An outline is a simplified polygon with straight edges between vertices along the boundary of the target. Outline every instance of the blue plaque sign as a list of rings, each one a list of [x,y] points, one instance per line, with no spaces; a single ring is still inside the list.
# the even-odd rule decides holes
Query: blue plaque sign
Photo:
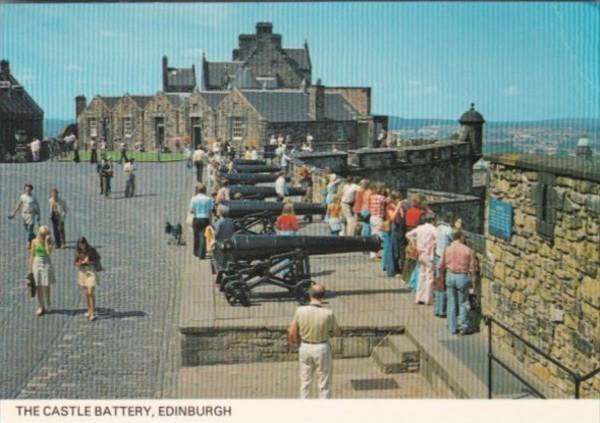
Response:
[[[490,234],[501,238],[510,241],[512,236],[513,212],[513,207],[507,203],[490,197],[488,220],[488,229]]]

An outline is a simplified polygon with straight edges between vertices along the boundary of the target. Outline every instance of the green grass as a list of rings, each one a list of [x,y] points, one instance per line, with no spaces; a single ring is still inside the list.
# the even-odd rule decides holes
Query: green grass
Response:
[[[137,162],[163,162],[182,161],[187,159],[183,153],[167,153],[147,152],[127,152],[126,154],[128,158],[133,158]],[[80,151],[79,155],[81,162],[89,161],[92,153],[88,151]],[[114,161],[118,161],[120,157],[120,152],[114,151],[108,151],[106,155]],[[62,158],[58,158],[59,161],[71,161],[73,158],[73,153],[69,153],[69,155]]]

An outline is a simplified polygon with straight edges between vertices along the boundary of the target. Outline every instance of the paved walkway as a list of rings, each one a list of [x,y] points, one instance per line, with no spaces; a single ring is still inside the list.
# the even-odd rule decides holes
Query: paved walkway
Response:
[[[407,334],[422,348],[426,355],[447,372],[447,378],[460,387],[463,396],[474,398],[487,398],[487,348],[484,325],[481,333],[465,336],[451,335],[448,330],[446,320],[434,317],[432,306],[416,305],[413,294],[400,277],[387,278],[380,268],[380,263],[371,261],[366,254],[352,253],[310,257],[313,278],[323,283],[327,287],[326,303],[334,310],[342,328],[406,328]],[[265,287],[253,292],[251,307],[230,306],[213,283],[214,278],[205,265],[194,265],[196,269],[189,273],[188,282],[184,281],[184,288],[180,325],[188,329],[212,327],[219,328],[246,328],[250,327],[282,329],[287,327],[297,305],[296,300],[277,287]],[[499,368],[494,374],[494,391],[496,396],[519,396],[522,389],[519,383]],[[301,233],[312,234],[326,234],[327,228],[322,222],[302,228]],[[203,375],[207,370],[184,368],[180,373],[182,380],[179,385],[192,378],[188,374]],[[262,389],[257,384],[265,384],[264,379],[250,379],[251,391],[258,392]],[[229,368],[221,366],[223,378],[228,374]],[[201,390],[194,392],[203,393],[208,391]],[[363,368],[355,368],[359,373]]]
[[[182,164],[138,164],[136,197],[126,200],[123,195],[124,179],[117,164],[112,199],[99,197],[98,178],[94,167],[88,163],[75,164],[50,162],[24,165],[0,165],[0,212],[5,216],[10,212],[26,181],[32,183],[42,210],[42,224],[48,221],[47,201],[49,189],[56,186],[69,207],[66,229],[68,249],[55,251],[52,257],[58,279],[53,291],[53,313],[40,317],[35,317],[35,300],[26,297],[23,283],[26,255],[21,220],[0,219],[0,242],[3,251],[0,257],[0,398],[157,398],[173,396],[178,361],[176,319],[180,289],[183,248],[167,246],[164,225],[166,219],[182,221],[185,205],[191,193],[192,175]],[[73,266],[74,242],[82,234],[98,248],[107,271],[102,273],[97,295],[98,321],[90,322],[84,318],[85,306],[77,285],[76,271]]]

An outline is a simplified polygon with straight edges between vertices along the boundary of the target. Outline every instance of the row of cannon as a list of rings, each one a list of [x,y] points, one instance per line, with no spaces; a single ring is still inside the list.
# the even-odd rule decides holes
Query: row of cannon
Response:
[[[292,294],[299,303],[307,302],[308,290],[312,284],[309,257],[315,255],[378,251],[380,247],[379,237],[333,236],[306,236],[302,235],[280,236],[275,233],[275,221],[282,212],[284,203],[263,200],[277,196],[274,187],[262,185],[244,184],[230,186],[230,196],[234,197],[239,192],[243,199],[226,201],[219,205],[221,217],[232,221],[233,234],[226,239],[217,240],[211,264],[216,278],[216,282],[230,305],[250,306],[252,291],[261,286],[274,286],[282,289],[282,293]],[[268,183],[273,181],[266,179],[276,177],[280,169],[259,161],[235,160],[233,166],[235,171],[226,175],[254,175],[255,183]],[[326,210],[326,205],[302,202],[292,202],[296,215],[324,215]],[[290,188],[290,197],[304,195],[304,190],[297,188]]]

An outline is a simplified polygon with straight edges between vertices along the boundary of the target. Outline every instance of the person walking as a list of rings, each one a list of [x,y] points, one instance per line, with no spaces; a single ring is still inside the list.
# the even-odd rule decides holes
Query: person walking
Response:
[[[67,206],[63,199],[59,197],[58,190],[55,188],[50,191],[49,205],[51,220],[53,228],[54,241],[55,241],[57,250],[65,247],[66,240],[65,235],[65,220],[67,212]]]
[[[325,308],[322,301],[325,293],[325,287],[315,282],[308,290],[309,303],[298,307],[288,329],[288,339],[292,345],[300,343],[299,352],[300,384],[300,398],[304,399],[309,397],[315,374],[318,383],[319,397],[323,399],[332,398],[331,390],[333,367],[333,356],[331,346],[329,342],[330,337],[338,337],[343,335],[332,310]]]
[[[51,312],[51,293],[50,289],[51,285],[55,284],[55,276],[53,267],[50,259],[50,255],[52,251],[52,240],[49,234],[49,228],[43,225],[38,228],[38,233],[31,243],[29,262],[29,271],[33,274],[33,278],[35,283],[38,306],[36,314],[39,316]]]
[[[406,238],[410,241],[415,241],[418,254],[419,274],[419,279],[415,302],[418,304],[431,304],[433,297],[433,283],[434,285],[433,261],[436,242],[436,227],[431,223],[435,220],[433,214],[428,213],[422,216],[422,220],[423,224],[412,230],[406,234]]]
[[[86,303],[86,311],[85,316],[91,321],[96,320],[96,314],[95,289],[99,281],[98,272],[103,271],[101,264],[101,259],[96,249],[91,246],[85,237],[82,237],[77,241],[74,264],[78,271],[78,284],[81,289],[83,295]]]
[[[404,213],[405,230],[407,233],[416,228],[421,222],[422,215],[428,210],[423,203],[423,196],[420,194],[413,194],[410,199],[410,207],[408,207]],[[410,254],[406,253],[402,273],[404,281],[408,281],[412,274],[416,266],[417,262]],[[405,245],[405,252],[409,252],[413,249],[409,245]]]
[[[384,222],[388,222],[384,226],[384,252],[382,262],[382,267],[388,277],[394,277],[400,270],[400,248],[398,236],[401,230],[402,220],[403,216],[399,192],[393,191],[390,195],[390,200],[387,205],[385,211],[385,217]],[[387,250],[385,247],[385,237],[387,233]]]
[[[203,170],[204,162],[206,159],[206,153],[202,147],[198,147],[192,155],[192,162],[196,168],[196,176],[197,182],[202,183],[203,175]]]
[[[77,138],[74,137],[73,140],[71,147],[73,152],[73,162],[78,163],[80,162],[79,151],[79,144]]]
[[[36,162],[40,161],[41,142],[40,140],[36,138],[31,142],[30,147],[32,155],[32,159],[35,163]]]
[[[135,194],[135,173],[136,169],[134,164],[135,160],[132,158],[125,162],[123,168],[126,178],[125,193],[125,197],[133,197]]]
[[[27,247],[29,250],[32,239],[35,238],[35,233],[34,229],[36,220],[39,225],[40,219],[40,211],[39,204],[32,192],[34,187],[30,184],[25,184],[24,189],[12,212],[9,216],[9,219],[13,219],[18,211],[21,210],[21,213],[25,230],[27,235]]]
[[[109,158],[104,160],[103,164],[100,171],[101,183],[101,192],[105,197],[109,197],[111,192],[111,180],[114,174],[113,168],[112,159]]]
[[[467,333],[468,326],[467,317],[469,298],[469,289],[475,290],[475,265],[476,263],[474,251],[465,244],[465,237],[463,231],[455,231],[453,235],[453,241],[444,251],[440,267],[440,272],[445,272],[446,289],[447,297],[447,318],[449,331],[453,334],[458,334],[463,335]]]
[[[90,160],[90,164],[94,164],[97,163],[98,159],[97,154],[97,144],[95,140],[93,138],[90,142],[90,153],[91,151]]]
[[[193,232],[193,254],[200,259],[205,259],[206,251],[204,232],[207,226],[210,225],[210,216],[211,216],[214,204],[212,198],[206,195],[206,187],[204,184],[200,184],[196,189],[196,195],[190,200],[189,211],[193,216],[192,226]]]
[[[368,198],[367,205],[370,217],[369,222],[371,230],[371,235],[375,235],[383,240],[383,235],[382,231],[386,207],[388,199],[383,195],[385,188],[382,183],[377,183]],[[370,256],[372,259],[376,259],[378,254],[370,251]]]
[[[119,143],[119,149],[120,153],[119,164],[125,163],[128,162],[128,159],[126,154],[127,150],[127,146],[125,142],[123,141]]]
[[[448,212],[445,215],[443,220],[439,220],[436,227],[436,235],[437,239],[434,260],[434,280],[436,281],[434,289],[434,315],[438,317],[446,317],[446,295],[444,281],[441,277],[439,268],[440,268],[441,259],[446,248],[450,245],[453,240],[453,230],[450,224],[452,221],[452,213]]]

